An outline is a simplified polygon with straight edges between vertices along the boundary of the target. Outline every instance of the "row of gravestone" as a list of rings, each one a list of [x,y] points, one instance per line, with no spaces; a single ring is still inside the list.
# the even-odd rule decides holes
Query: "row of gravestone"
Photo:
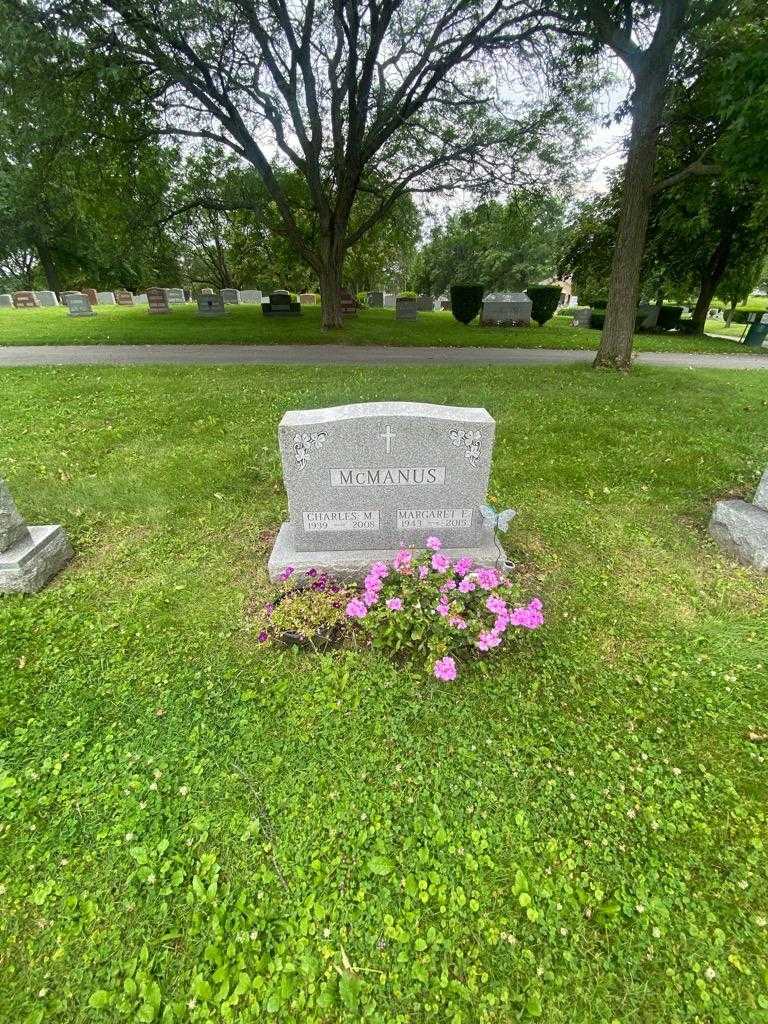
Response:
[[[450,310],[450,301],[445,295],[437,298],[427,294],[422,294],[412,298],[398,298],[396,294],[380,291],[366,292],[366,303],[371,308],[391,308],[397,310],[398,304],[411,303],[415,305],[416,312],[429,312],[441,310]],[[413,318],[405,315],[404,319]]]

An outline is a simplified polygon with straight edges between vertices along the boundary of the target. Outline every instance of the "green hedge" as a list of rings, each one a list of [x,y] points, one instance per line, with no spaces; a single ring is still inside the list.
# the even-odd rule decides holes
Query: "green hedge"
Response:
[[[679,306],[663,305],[659,310],[656,328],[657,330],[666,331],[679,329],[680,322],[683,311],[683,307]]]
[[[405,291],[398,294],[397,298],[404,299],[417,299],[417,293],[412,291]]]
[[[479,314],[482,305],[484,290],[484,286],[477,284],[456,284],[450,286],[451,313],[460,323],[469,324]]]
[[[526,291],[532,303],[531,317],[541,327],[552,318],[558,306],[562,291],[561,286],[541,285],[527,287]]]

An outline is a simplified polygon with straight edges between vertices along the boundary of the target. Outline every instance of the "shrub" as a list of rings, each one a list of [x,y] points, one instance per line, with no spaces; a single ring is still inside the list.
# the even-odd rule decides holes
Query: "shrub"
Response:
[[[347,619],[345,609],[352,591],[334,582],[325,574],[311,568],[307,574],[312,581],[305,590],[294,586],[295,577],[292,569],[286,569],[281,576],[282,588],[275,598],[265,606],[261,614],[256,617],[259,641],[265,643],[269,641],[318,648],[325,648],[339,638],[346,625]]]
[[[415,300],[417,297],[417,293],[412,291],[405,291],[399,293],[397,297],[400,299],[404,299]]]
[[[364,306],[367,305],[367,298],[368,292],[360,292],[356,293],[356,298],[359,303]]]
[[[659,310],[656,328],[657,330],[666,331],[678,329],[683,310],[682,306],[667,306],[663,305]]]
[[[591,308],[595,310],[605,310],[607,307],[607,299],[579,297],[581,298],[580,304]]]
[[[541,326],[551,319],[558,307],[562,291],[561,286],[541,285],[527,287],[526,292],[532,303],[531,318]]]
[[[484,289],[483,285],[471,284],[454,284],[450,288],[451,312],[458,321],[468,325],[480,312],[482,304]]]
[[[391,564],[376,561],[366,575],[363,594],[347,602],[346,614],[370,635],[372,644],[390,655],[422,662],[427,672],[442,680],[454,680],[458,673],[456,657],[481,655],[509,643],[519,630],[535,630],[543,623],[542,605],[538,597],[524,605],[519,603],[518,589],[508,576],[495,568],[474,567],[471,558],[465,557],[453,562],[441,552],[442,543],[435,537],[427,539],[428,550],[417,554],[405,549],[398,551]]]

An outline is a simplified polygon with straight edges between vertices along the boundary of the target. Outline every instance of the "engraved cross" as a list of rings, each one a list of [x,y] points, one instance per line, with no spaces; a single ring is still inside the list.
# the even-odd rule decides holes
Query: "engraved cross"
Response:
[[[391,440],[394,435],[389,424],[387,424],[386,428],[385,433],[379,436],[385,439],[386,443],[386,447],[385,450],[387,454],[391,454]]]

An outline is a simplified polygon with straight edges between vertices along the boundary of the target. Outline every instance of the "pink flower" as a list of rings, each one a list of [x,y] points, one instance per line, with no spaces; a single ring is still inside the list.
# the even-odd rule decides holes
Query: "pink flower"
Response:
[[[365,606],[369,608],[377,603],[379,596],[378,590],[372,590],[366,589],[362,599]]]
[[[400,571],[409,568],[412,560],[412,551],[405,549],[400,549],[395,555],[393,561],[394,568]]]
[[[500,582],[500,578],[495,569],[487,568],[479,568],[476,572],[477,581],[483,589],[491,590],[499,586]]]
[[[294,567],[288,566],[279,574],[278,579],[281,581],[286,581],[294,572]]]
[[[421,580],[426,579],[429,573],[428,567],[423,565],[419,567],[419,577]]]
[[[429,536],[425,542],[427,548],[434,551],[438,551],[442,547],[442,543],[440,539],[434,536]]]
[[[382,587],[382,580],[376,575],[372,573],[369,573],[364,580],[365,589],[372,592],[378,592]]]
[[[389,569],[386,563],[380,561],[372,564],[369,570],[370,576],[382,579],[389,575]]]
[[[441,593],[456,589],[456,582],[452,579],[448,579],[441,585],[440,590]]]
[[[544,623],[544,617],[541,609],[542,607],[540,600],[535,597],[527,607],[518,607],[514,609],[510,615],[510,624],[532,630],[538,629]]]
[[[346,613],[349,618],[364,618],[367,614],[367,607],[359,598],[354,598],[346,605]]]
[[[467,578],[463,578],[458,585],[458,589],[460,593],[468,593],[474,591],[476,588],[476,584]]]
[[[445,681],[451,681],[457,679],[457,671],[454,659],[450,656],[445,656],[435,663],[433,671],[436,678]]]
[[[501,638],[495,631],[487,631],[480,634],[476,643],[476,647],[481,651],[487,651],[497,646],[501,643]]]
[[[268,633],[262,629],[258,636],[258,642],[262,643],[266,642],[268,638]]]
[[[456,629],[463,630],[467,628],[467,623],[461,616],[455,615],[449,619],[449,624]]]
[[[492,594],[486,601],[486,608],[495,614],[502,614],[507,611],[506,604],[504,600]]]
[[[442,617],[447,617],[450,613],[450,608],[447,600],[442,596],[436,608],[437,613]]]
[[[533,598],[530,602],[528,607],[535,611],[541,611],[543,607],[542,601],[538,598]]]
[[[473,559],[467,556],[463,556],[454,563],[454,568],[456,573],[461,576],[465,576],[471,569],[473,563]]]
[[[499,614],[494,622],[493,631],[497,633],[502,633],[506,630],[510,623],[510,618],[509,613],[505,611],[503,614]]]
[[[397,611],[402,610],[403,604],[402,599],[398,597],[394,597],[386,600],[386,607],[391,611]]]
[[[438,572],[445,572],[450,566],[450,559],[444,554],[437,553],[432,556],[431,563],[433,569]]]

